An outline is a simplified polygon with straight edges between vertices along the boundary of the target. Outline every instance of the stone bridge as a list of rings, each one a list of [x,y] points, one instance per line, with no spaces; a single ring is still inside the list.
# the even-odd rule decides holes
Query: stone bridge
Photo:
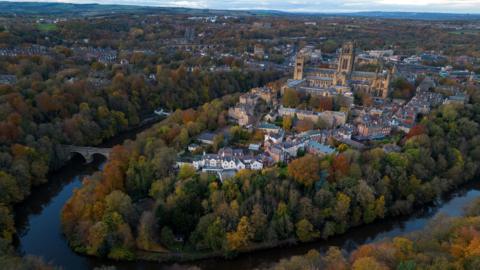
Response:
[[[95,155],[101,155],[108,159],[111,151],[113,149],[109,148],[85,147],[81,146],[67,145],[62,145],[63,150],[67,155],[68,153],[68,159],[72,158],[75,153],[77,153],[81,155],[86,161],[86,163],[89,163],[93,161],[94,154]]]

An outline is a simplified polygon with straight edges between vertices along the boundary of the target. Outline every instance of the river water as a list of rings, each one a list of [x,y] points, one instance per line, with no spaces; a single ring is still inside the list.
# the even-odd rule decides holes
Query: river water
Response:
[[[105,265],[112,265],[119,269],[131,270],[138,269],[171,269],[179,270],[195,266],[201,269],[215,269],[242,270],[271,265],[281,259],[297,255],[305,254],[309,249],[325,250],[330,246],[337,246],[347,250],[351,250],[359,245],[382,239],[386,237],[392,237],[424,228],[436,214],[444,214],[452,216],[461,216],[464,206],[480,195],[480,182],[476,181],[463,186],[456,191],[445,196],[432,205],[421,209],[409,217],[387,219],[349,230],[346,234],[333,237],[329,240],[264,250],[242,255],[230,260],[220,259],[211,259],[182,264],[166,264],[147,262],[118,262],[90,257],[77,254],[70,249],[61,231],[60,213],[63,206],[73,193],[74,189],[80,187],[82,178],[102,169],[106,159],[97,156],[92,163],[86,165],[81,157],[75,156],[68,164],[58,171],[50,175],[48,184],[35,188],[29,198],[15,207],[16,226],[18,231],[17,248],[22,254],[34,255],[43,257],[45,261],[69,270],[83,270]],[[103,146],[110,146],[126,139],[134,137],[135,131],[112,140]]]

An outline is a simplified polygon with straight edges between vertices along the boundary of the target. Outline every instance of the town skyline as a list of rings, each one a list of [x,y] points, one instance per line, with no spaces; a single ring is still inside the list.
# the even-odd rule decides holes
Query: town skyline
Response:
[[[338,13],[361,12],[375,11],[382,12],[409,12],[442,13],[473,14],[480,14],[480,0],[433,0],[407,1],[377,0],[373,1],[359,0],[344,0],[336,1],[328,0],[317,3],[312,3],[309,1],[299,1],[289,0],[285,1],[267,0],[262,1],[244,0],[231,1],[227,2],[216,0],[184,0],[180,1],[168,0],[143,0],[139,1],[133,0],[39,0],[35,1],[27,0],[13,0],[12,2],[62,3],[83,4],[103,4],[165,7],[176,7],[206,9],[231,10],[273,10],[297,13]]]

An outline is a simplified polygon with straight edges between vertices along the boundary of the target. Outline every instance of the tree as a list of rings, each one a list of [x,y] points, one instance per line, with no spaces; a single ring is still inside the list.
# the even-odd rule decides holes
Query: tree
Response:
[[[248,246],[249,242],[253,235],[248,219],[248,217],[244,216],[243,216],[237,226],[237,228],[235,232],[231,232],[227,233],[226,237],[227,241],[227,246],[228,250],[233,251],[237,251]]]
[[[318,108],[320,111],[332,111],[333,109],[333,97],[320,97],[319,101]]]
[[[327,252],[324,258],[325,263],[327,267],[326,268],[326,269],[331,270],[346,270],[347,268],[347,263],[340,249],[336,247],[330,247]]]
[[[175,137],[175,141],[178,147],[184,147],[188,144],[189,140],[189,137],[187,128],[182,128],[180,132],[176,138]]]
[[[263,210],[261,205],[257,203],[257,204],[254,205],[251,217],[251,223],[254,234],[253,239],[257,241],[261,241],[265,238],[266,230],[267,230],[268,220],[266,215]]]
[[[120,191],[116,190],[111,193],[105,197],[106,212],[116,212],[120,214],[125,220],[127,220],[131,219],[134,210],[131,202],[131,198],[126,194]]]
[[[425,134],[426,130],[425,126],[420,124],[418,124],[413,127],[412,127],[408,133],[405,138],[407,140],[415,136],[422,135],[420,134]]]
[[[380,218],[384,218],[385,214],[385,198],[382,194],[375,202],[375,212],[376,216]]]
[[[289,176],[293,178],[296,181],[308,187],[312,187],[313,183],[319,180],[320,172],[320,162],[317,156],[311,155],[307,155],[291,162],[288,166],[288,172]]]
[[[224,225],[222,221],[219,217],[217,217],[214,222],[209,225],[206,232],[205,240],[209,248],[214,251],[219,250],[224,246],[225,238],[226,233],[225,232]]]
[[[298,120],[295,127],[298,132],[304,132],[310,130],[312,130],[314,127],[314,123],[310,120],[308,119]]]
[[[187,164],[188,165],[182,165],[179,170],[178,177],[180,179],[187,179],[194,176],[196,173],[196,172],[195,168],[191,165]]]
[[[152,251],[159,252],[165,251],[166,250],[155,242],[155,219],[153,213],[149,211],[143,213],[140,219],[138,230],[138,235],[136,241],[137,248],[148,251]]]
[[[13,217],[10,212],[10,210],[6,207],[4,205],[0,204],[0,240],[5,239],[8,243],[12,241],[13,234],[15,233],[15,229],[14,224]],[[0,255],[1,253],[1,248],[0,250]]]
[[[167,226],[166,226],[164,227],[163,227],[160,233],[160,240],[162,244],[169,248],[172,248],[174,245],[176,240],[172,230]]]
[[[290,131],[293,123],[292,117],[288,116],[284,116],[282,121],[282,125],[284,130]]]
[[[388,267],[385,266],[378,262],[375,258],[371,257],[362,257],[354,262],[353,265],[353,270],[388,270]]]
[[[105,241],[108,234],[108,229],[107,225],[103,222],[102,223],[101,221],[96,223],[96,224],[89,228],[88,235],[88,248],[87,253],[89,254],[101,256],[105,256],[108,252]]]
[[[407,81],[406,79],[402,78],[396,78],[391,84],[391,86],[393,90],[391,94],[392,97],[395,98],[404,99],[408,99],[412,97],[415,91],[415,89],[414,85]]]
[[[151,184],[154,179],[154,172],[152,167],[150,163],[145,156],[141,156],[140,158],[131,160],[128,169],[126,173],[126,190],[134,200],[137,200],[146,197],[150,188]]]
[[[184,124],[187,124],[196,120],[197,114],[198,113],[194,110],[192,109],[189,109],[182,111],[182,120]]]
[[[6,172],[0,171],[0,203],[9,204],[15,202],[17,202],[23,198],[22,193],[20,190],[14,177]]]
[[[312,224],[306,219],[303,219],[296,223],[296,234],[300,241],[305,242],[309,241],[317,237],[317,233],[314,232],[314,228]]]
[[[350,209],[350,205],[351,199],[349,196],[344,193],[338,191],[336,199],[336,203],[334,211],[334,217],[337,222],[342,223],[346,223],[348,220],[348,214]]]
[[[366,224],[370,223],[376,218],[375,207],[375,201],[374,192],[372,188],[364,181],[360,179],[359,183],[356,188],[356,192],[357,200],[361,206],[363,210],[363,219]]]
[[[274,229],[276,234],[280,239],[284,239],[288,237],[292,234],[294,228],[293,227],[287,205],[283,202],[280,202],[278,205],[273,217],[272,224],[273,229]]]
[[[413,242],[410,240],[406,238],[402,237],[395,237],[393,240],[393,246],[395,247],[396,251],[395,257],[402,261],[405,260],[411,256],[414,252]]]
[[[339,180],[341,176],[347,175],[349,168],[349,163],[345,155],[343,154],[338,154],[334,159],[332,165],[332,169],[335,175],[337,180]]]
[[[284,92],[282,99],[282,103],[285,107],[294,108],[298,106],[300,102],[300,98],[296,90],[289,88],[287,88]]]
[[[223,134],[219,134],[215,136],[213,140],[213,147],[214,151],[218,151],[221,147],[223,147],[225,139]]]

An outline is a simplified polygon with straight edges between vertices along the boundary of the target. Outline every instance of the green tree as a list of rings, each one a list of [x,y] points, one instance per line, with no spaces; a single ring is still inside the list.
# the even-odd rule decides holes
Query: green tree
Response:
[[[317,237],[319,235],[314,231],[314,227],[307,219],[303,219],[296,223],[296,234],[300,241],[305,242],[309,241]]]
[[[1,204],[0,205],[0,240],[3,239],[7,241],[7,242],[11,242],[12,240],[13,235],[15,232],[13,217],[11,214],[9,209]],[[0,249],[0,253],[1,255],[1,251]]]
[[[351,198],[347,195],[345,193],[339,192],[338,191],[336,199],[336,203],[333,215],[336,221],[340,223],[346,223],[348,220],[348,215],[350,210],[350,206]]]
[[[255,204],[252,212],[251,219],[252,228],[254,232],[254,236],[253,239],[257,241],[259,241],[264,240],[266,233],[268,222],[267,216],[266,215],[263,210],[261,205],[257,203],[258,204]]]
[[[138,227],[138,235],[136,240],[137,248],[144,250],[151,251],[155,251],[159,252],[161,251],[166,251],[155,242],[155,229],[156,231],[155,219],[153,213],[149,211],[142,213]]]
[[[160,240],[162,244],[169,248],[173,248],[175,244],[175,237],[172,230],[167,226],[166,226],[162,228],[160,235]]]
[[[131,199],[128,195],[118,190],[115,190],[105,197],[106,212],[116,212],[120,214],[125,220],[130,220],[134,211],[132,204]]]
[[[154,179],[154,171],[150,163],[145,156],[141,156],[140,158],[131,160],[128,169],[126,173],[126,190],[134,200],[137,200],[146,197]]]
[[[8,204],[10,203],[17,202],[23,198],[22,193],[20,190],[14,177],[6,172],[0,171],[0,203]]]
[[[208,246],[211,250],[221,250],[224,245],[226,235],[223,223],[219,217],[217,217],[214,222],[209,225],[206,233],[205,240]]]
[[[280,202],[278,205],[273,217],[272,223],[273,229],[274,229],[276,234],[280,239],[284,239],[288,238],[292,234],[294,227],[291,220],[290,214],[289,214],[287,205],[283,202]]]
[[[188,165],[182,165],[179,170],[178,177],[180,179],[187,179],[194,176],[196,173],[196,172],[195,168],[191,165],[187,164]]]

